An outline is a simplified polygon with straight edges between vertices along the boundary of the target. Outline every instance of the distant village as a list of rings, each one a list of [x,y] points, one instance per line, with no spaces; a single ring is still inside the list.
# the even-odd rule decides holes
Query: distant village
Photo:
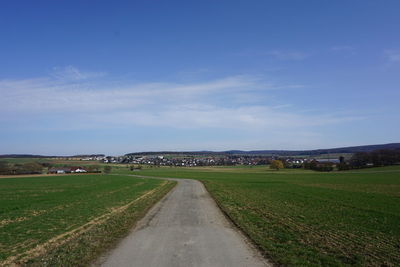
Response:
[[[128,164],[135,166],[147,165],[154,166],[188,167],[211,166],[225,166],[246,165],[250,166],[263,165],[268,165],[277,160],[281,161],[284,168],[302,168],[320,171],[344,170],[373,167],[382,166],[395,165],[400,164],[400,149],[378,149],[367,152],[324,154],[314,156],[308,155],[304,156],[262,155],[238,155],[226,153],[225,154],[209,153],[177,153],[173,154],[169,153],[164,154],[160,152],[156,153],[138,154],[127,154],[123,156],[111,156],[99,155],[87,157],[81,157],[80,160],[87,161],[99,161],[105,163]]]
[[[233,154],[236,152],[227,152],[223,153],[217,152],[156,152],[134,153],[128,154],[121,156],[107,156],[103,154],[89,155],[80,155],[69,157],[51,157],[51,159],[59,162],[57,165],[50,162],[37,162],[13,163],[0,160],[0,175],[35,174],[40,174],[46,167],[48,174],[81,173],[110,173],[113,164],[125,164],[132,170],[136,170],[141,169],[143,165],[148,165],[151,167],[159,167],[163,166],[176,167],[224,166],[233,166],[238,165],[247,166],[268,165],[273,166],[276,161],[279,161],[279,168],[301,168],[319,171],[347,170],[383,166],[396,165],[400,165],[400,148],[391,149],[378,149],[366,152],[324,154],[312,155],[267,155]],[[82,161],[81,165],[78,161]],[[65,161],[71,161],[71,163]]]
[[[190,167],[203,166],[224,166],[247,165],[263,165],[270,164],[271,161],[277,159],[282,160],[286,168],[302,168],[304,163],[315,161],[321,164],[337,164],[340,162],[340,158],[325,158],[321,159],[311,158],[303,158],[268,156],[224,155],[212,156],[172,156],[158,155],[135,155],[113,156],[79,157],[67,158],[71,160],[94,161],[100,161],[104,163],[125,164],[151,165],[158,166]]]

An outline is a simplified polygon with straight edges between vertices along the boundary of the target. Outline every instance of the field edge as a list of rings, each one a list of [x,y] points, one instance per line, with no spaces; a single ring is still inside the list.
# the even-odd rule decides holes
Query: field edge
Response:
[[[207,182],[199,179],[195,179],[198,181],[202,183],[209,194],[217,206],[218,208],[231,225],[245,237],[247,242],[262,255],[265,260],[270,264],[274,266],[278,266],[280,265],[278,262],[274,261],[272,257],[268,253],[268,252],[263,249],[243,228],[240,224],[235,221],[229,213],[224,207],[212,193],[207,186]]]
[[[166,182],[154,189],[156,190],[147,196],[142,195],[137,199],[144,197],[140,200],[130,205],[124,210],[108,218],[100,224],[94,226],[76,236],[67,236],[65,242],[61,242],[61,245],[46,249],[44,253],[38,253],[38,255],[27,255],[10,263],[5,265],[27,266],[88,266],[92,264],[102,255],[115,247],[120,240],[127,236],[132,229],[136,226],[137,222],[145,216],[149,210],[168,194],[177,184],[173,181],[164,181]]]

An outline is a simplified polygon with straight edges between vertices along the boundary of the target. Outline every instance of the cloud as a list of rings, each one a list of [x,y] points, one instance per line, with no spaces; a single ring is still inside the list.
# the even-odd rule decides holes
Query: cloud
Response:
[[[207,82],[197,83],[178,84],[168,83],[156,83],[128,84],[121,86],[116,86],[111,83],[92,85],[83,81],[79,83],[70,84],[69,82],[61,82],[57,79],[47,78],[43,78],[23,80],[4,80],[0,81],[0,91],[2,94],[0,101],[0,110],[6,111],[61,112],[71,111],[74,112],[84,111],[113,110],[134,108],[140,106],[147,105],[164,106],[187,101],[189,102],[204,101],[204,97],[220,96],[224,94],[228,95],[263,89],[268,89],[271,85],[264,85],[257,83],[258,79],[254,77],[240,76],[232,76]]]
[[[400,51],[398,50],[385,50],[384,53],[386,59],[390,62],[391,62],[395,63],[400,62]]]
[[[349,116],[338,117],[332,114],[318,115],[308,115],[280,110],[273,107],[259,106],[226,107],[222,107],[210,105],[178,105],[180,106],[168,107],[160,111],[148,112],[139,110],[118,112],[91,117],[92,120],[96,120],[100,123],[113,124],[119,125],[121,123],[127,125],[135,125],[177,128],[183,129],[208,128],[216,128],[233,129],[253,131],[258,131],[267,129],[272,130],[277,130],[299,128],[314,126],[328,125],[362,119],[361,117]]]
[[[291,61],[296,61],[303,60],[309,56],[308,54],[301,52],[291,51],[287,51],[273,50],[275,51],[270,51],[265,54],[272,56],[280,60]]]
[[[51,125],[52,129],[64,129],[66,124],[70,128],[82,129],[88,127],[92,128],[111,127],[133,127],[137,126],[174,128],[179,129],[234,129],[242,131],[270,131],[286,129],[303,129],[309,127],[341,123],[359,119],[358,117],[343,115],[307,113],[295,108],[290,102],[275,103],[268,104],[268,98],[272,97],[276,90],[289,90],[303,88],[300,84],[276,84],[266,80],[260,76],[237,75],[201,82],[174,83],[160,82],[141,83],[106,81],[87,81],[88,77],[94,77],[89,74],[84,74],[76,68],[68,68],[66,72],[72,74],[61,77],[52,75],[40,78],[21,80],[0,80],[0,111],[5,117],[12,118],[16,121],[23,121],[18,125],[30,124],[34,121],[42,125]]]
[[[69,65],[70,66],[62,67],[54,67],[50,75],[57,79],[67,81],[77,81],[100,77],[105,75],[105,73],[103,72],[84,72],[73,66]]]

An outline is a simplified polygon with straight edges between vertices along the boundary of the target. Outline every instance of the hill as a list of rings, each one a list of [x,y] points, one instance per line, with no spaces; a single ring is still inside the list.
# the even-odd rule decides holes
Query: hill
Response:
[[[272,156],[270,155],[279,156],[315,156],[327,154],[350,154],[358,152],[369,152],[380,149],[385,149],[400,150],[400,143],[391,143],[387,144],[368,145],[360,146],[343,147],[326,149],[304,150],[257,150],[245,151],[241,150],[217,151],[163,151],[141,152],[136,152],[125,154],[125,156],[137,156],[160,155],[187,156],[212,156],[235,155]],[[64,158],[73,157],[85,157],[104,156],[104,154],[93,154],[70,156],[49,156],[25,154],[5,154],[0,156],[0,158],[49,158],[60,157]]]
[[[374,150],[383,149],[391,149],[400,150],[400,143],[391,143],[389,144],[383,144],[371,145],[357,146],[334,148],[327,149],[305,150],[254,150],[250,151],[236,150],[222,151],[218,152],[210,151],[170,151],[148,152],[141,152],[129,153],[125,155],[128,156],[161,155],[169,154],[167,155],[215,155],[213,156],[222,155],[260,155],[293,156],[305,155],[310,156],[314,156],[326,154],[338,154],[362,152],[369,152]]]

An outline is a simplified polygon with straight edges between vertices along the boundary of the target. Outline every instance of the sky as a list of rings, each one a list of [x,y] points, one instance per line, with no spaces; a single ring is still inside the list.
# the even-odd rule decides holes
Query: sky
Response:
[[[279,149],[298,150],[400,142],[400,115],[400,1],[337,0],[215,1],[14,1],[0,1],[0,154],[16,154],[69,155],[93,153],[120,155],[131,152],[171,150],[176,151],[207,150],[219,151],[232,149],[251,150]]]

